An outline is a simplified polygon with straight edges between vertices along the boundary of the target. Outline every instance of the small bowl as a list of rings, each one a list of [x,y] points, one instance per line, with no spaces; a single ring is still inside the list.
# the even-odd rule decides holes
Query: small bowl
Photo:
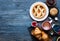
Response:
[[[34,21],[30,24],[34,27],[35,27],[39,24],[35,21]]]

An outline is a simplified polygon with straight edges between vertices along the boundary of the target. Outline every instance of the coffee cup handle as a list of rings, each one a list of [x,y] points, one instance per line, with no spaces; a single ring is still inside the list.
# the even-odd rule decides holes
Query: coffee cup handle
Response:
[[[54,20],[50,20],[49,23],[52,23],[53,21]]]
[[[49,23],[51,24],[53,21],[54,20],[50,20]],[[52,24],[52,29],[55,25],[56,24]]]
[[[52,24],[52,29],[55,25],[56,24]]]

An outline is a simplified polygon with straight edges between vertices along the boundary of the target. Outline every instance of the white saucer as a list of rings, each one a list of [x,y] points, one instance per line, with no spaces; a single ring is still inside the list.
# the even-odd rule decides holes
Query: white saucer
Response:
[[[41,2],[36,2],[32,4],[30,8],[30,15],[33,20],[37,21],[41,21],[45,20],[48,16],[49,15],[49,11],[48,7],[45,3]],[[36,4],[41,4],[45,6],[46,10],[46,14],[43,18],[39,19],[34,17],[32,13],[32,10],[35,5],[38,5]]]

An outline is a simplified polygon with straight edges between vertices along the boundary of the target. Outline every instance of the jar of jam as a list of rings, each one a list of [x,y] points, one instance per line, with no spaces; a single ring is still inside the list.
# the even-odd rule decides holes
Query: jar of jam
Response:
[[[34,21],[30,24],[34,27],[35,27],[39,24],[35,21]]]

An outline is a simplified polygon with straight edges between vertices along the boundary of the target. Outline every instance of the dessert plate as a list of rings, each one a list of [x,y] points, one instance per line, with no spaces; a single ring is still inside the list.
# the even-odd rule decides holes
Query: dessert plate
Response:
[[[30,15],[33,20],[37,21],[41,21],[45,20],[48,16],[49,14],[49,10],[46,4],[42,2],[36,2],[32,4],[30,8]],[[34,13],[33,11],[34,9]]]

